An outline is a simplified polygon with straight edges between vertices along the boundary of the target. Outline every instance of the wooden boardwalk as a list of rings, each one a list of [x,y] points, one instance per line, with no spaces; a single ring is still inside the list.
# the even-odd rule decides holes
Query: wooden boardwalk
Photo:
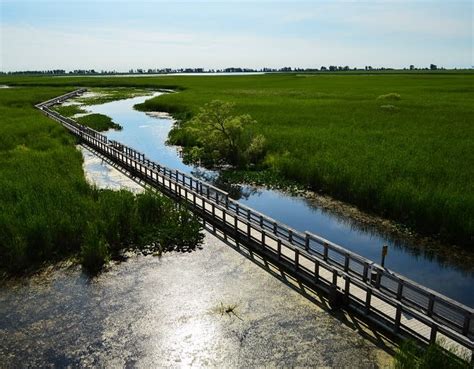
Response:
[[[68,118],[48,108],[86,91],[82,89],[36,105],[46,115],[58,121],[90,148],[125,170],[130,174],[171,197],[187,204],[191,210],[234,242],[245,244],[289,271],[309,285],[327,292],[334,303],[341,303],[363,315],[368,320],[398,335],[413,338],[423,343],[440,342],[447,347],[456,347],[461,355],[473,360],[474,340],[474,317],[472,309],[418,284],[342,247],[311,233],[301,233],[230,198],[226,192],[184,173],[167,168],[149,160],[141,153],[118,142],[110,140],[105,136]]]

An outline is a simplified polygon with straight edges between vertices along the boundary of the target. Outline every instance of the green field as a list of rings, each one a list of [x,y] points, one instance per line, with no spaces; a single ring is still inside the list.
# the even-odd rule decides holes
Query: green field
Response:
[[[17,87],[0,90],[0,272],[16,273],[35,269],[44,263],[62,259],[66,257],[77,257],[90,271],[97,271],[108,258],[118,254],[123,248],[148,246],[151,242],[159,242],[160,250],[167,250],[176,247],[189,247],[199,243],[200,238],[198,222],[166,198],[149,194],[134,196],[130,193],[94,189],[86,183],[82,167],[82,154],[75,148],[76,140],[64,128],[35,109],[33,105],[67,92],[71,88],[31,87]]]
[[[139,109],[168,111],[185,120],[207,102],[218,99],[235,103],[238,113],[249,113],[258,123],[254,128],[256,132],[265,135],[270,148],[263,166],[286,178],[295,180],[313,189],[357,205],[364,209],[401,222],[423,233],[438,235],[450,242],[472,246],[474,231],[474,193],[473,189],[474,167],[474,73],[427,73],[351,74],[287,74],[247,76],[194,77],[99,78],[2,77],[0,83],[60,86],[126,86],[176,88],[179,92],[158,97],[147,101]],[[400,100],[392,97],[378,97],[392,93],[400,95]]]

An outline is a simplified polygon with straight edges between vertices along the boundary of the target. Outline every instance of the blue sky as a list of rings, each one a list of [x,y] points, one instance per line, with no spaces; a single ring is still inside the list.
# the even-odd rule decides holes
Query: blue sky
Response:
[[[115,69],[123,72],[131,68],[191,67],[218,68],[233,66],[250,67],[319,67],[323,65],[376,66],[404,67],[413,64],[422,68],[432,63],[447,67],[469,67],[473,66],[473,8],[472,1],[321,1],[195,1],[191,2],[149,1],[7,1],[1,0],[1,26],[0,69],[4,71],[34,69]]]

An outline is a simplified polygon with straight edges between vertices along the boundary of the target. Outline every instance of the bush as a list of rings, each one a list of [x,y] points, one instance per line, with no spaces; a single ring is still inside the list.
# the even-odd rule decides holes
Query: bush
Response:
[[[261,162],[264,158],[266,154],[267,149],[267,145],[266,140],[264,136],[260,134],[257,134],[252,140],[246,152],[246,156],[247,156],[249,162],[255,164]]]
[[[253,137],[245,128],[256,123],[248,114],[240,115],[234,115],[234,104],[215,100],[204,105],[196,116],[189,121],[178,126],[171,132],[169,141],[174,144],[184,145],[184,159],[188,162],[198,163],[206,166],[227,165],[242,167],[250,162],[254,163],[263,159],[265,152],[265,138],[261,135]]]

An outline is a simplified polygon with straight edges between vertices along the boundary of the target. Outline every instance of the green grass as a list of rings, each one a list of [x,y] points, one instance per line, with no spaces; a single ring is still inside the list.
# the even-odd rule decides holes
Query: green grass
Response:
[[[1,77],[0,83],[8,83],[56,86],[62,85],[112,87],[177,88],[179,92],[151,99],[141,105],[139,109],[167,111],[182,119],[187,119],[207,102],[217,99],[236,103],[237,113],[248,113],[259,122],[253,129],[266,136],[269,151],[264,163],[265,167],[282,177],[356,205],[364,209],[398,221],[423,233],[438,235],[446,241],[471,246],[474,242],[474,192],[472,186],[474,175],[474,127],[471,120],[474,115],[474,73],[411,73],[315,74],[279,74],[275,75],[202,77],[99,78]]]
[[[110,129],[121,130],[122,126],[114,122],[113,122],[111,118],[105,115],[97,113],[93,113],[95,114],[90,114],[82,116],[76,119],[80,123],[93,129],[97,131],[106,131]]]
[[[79,255],[85,266],[93,270],[98,268],[112,255],[122,248],[141,247],[150,242],[166,242],[168,249],[185,245],[186,249],[200,243],[199,226],[195,218],[183,214],[183,210],[166,198],[149,194],[134,196],[128,193],[92,189],[86,182],[82,167],[82,155],[75,147],[76,141],[63,127],[34,108],[34,104],[68,92],[70,88],[32,87],[0,89],[0,271],[15,273],[33,270],[44,263]],[[130,221],[123,223],[116,221],[116,217]]]

